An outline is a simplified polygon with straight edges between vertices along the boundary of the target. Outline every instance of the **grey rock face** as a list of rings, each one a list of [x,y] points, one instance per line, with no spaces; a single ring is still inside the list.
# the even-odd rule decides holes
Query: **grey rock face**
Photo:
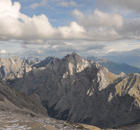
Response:
[[[40,102],[39,97],[38,98],[34,96],[29,97],[26,95],[4,84],[0,81],[0,110],[6,110],[19,111],[28,113],[32,113],[44,115],[47,115],[47,113],[46,109],[42,106]]]
[[[21,78],[28,74],[28,72],[30,72],[33,68],[37,68],[44,67],[54,58],[56,57],[47,57],[46,59],[39,61],[41,60],[37,60],[33,58],[27,59],[23,59],[23,60],[17,57],[12,57],[14,58],[0,58],[0,79],[2,79],[4,81],[13,80],[11,79]]]
[[[33,62],[31,62],[31,61],[27,59],[28,60],[21,60],[21,59],[17,57],[12,57],[14,58],[1,58],[0,61],[0,78],[4,80],[10,79],[10,80],[12,79],[19,78],[23,77],[23,75],[31,70],[31,65],[35,63]]]
[[[55,58],[57,57],[46,57],[45,59],[40,61],[40,62],[34,64],[32,67],[33,69],[33,67],[37,68],[44,67],[51,61]]]
[[[114,127],[122,125],[131,123],[139,119],[140,115],[140,105],[139,107],[140,101],[140,75],[135,73],[127,75],[123,74],[117,75],[110,73],[107,69],[95,62],[91,60],[87,60],[82,58],[75,53],[66,56],[62,59],[55,58],[48,63],[45,67],[33,68],[24,78],[13,80],[10,84],[15,88],[29,95],[35,93],[40,97],[41,103],[45,106],[48,111],[48,114],[52,117],[59,119],[66,120],[72,122],[77,122],[82,123],[89,124],[103,128]]]

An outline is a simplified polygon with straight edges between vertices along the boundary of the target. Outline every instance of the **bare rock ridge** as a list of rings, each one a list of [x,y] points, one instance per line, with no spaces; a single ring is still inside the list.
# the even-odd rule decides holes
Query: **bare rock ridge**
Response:
[[[29,97],[26,95],[21,93],[13,88],[10,87],[4,84],[0,81],[0,112],[1,110],[4,111],[10,111],[26,113],[37,115],[37,114],[40,115],[46,115],[47,117],[47,112],[45,108],[41,105],[39,98],[37,95],[33,95]]]
[[[0,58],[0,77],[3,81],[10,80],[18,78],[21,78],[29,72],[35,67],[37,68],[44,67],[45,67],[45,65],[49,63],[54,57],[47,57],[46,59],[42,60],[37,59],[37,60],[33,58],[25,59],[21,59],[18,57],[15,57],[11,58]]]
[[[0,78],[3,79],[10,79],[19,78],[23,77],[23,76],[25,73],[30,71],[31,69],[31,68],[30,66],[35,63],[33,62],[32,62],[29,60],[21,60],[21,59],[17,57],[12,57],[14,58],[1,58],[0,61]]]
[[[57,57],[46,57],[45,59],[39,62],[34,64],[32,67],[32,68],[35,67],[37,68],[44,67],[51,61],[55,58]]]
[[[132,123],[140,119],[140,75],[136,73],[128,74],[121,73],[120,75],[116,75],[110,72],[106,68],[91,60],[87,60],[81,57],[77,53],[73,53],[70,55],[66,55],[63,59],[53,58],[48,62],[43,62],[34,67],[25,75],[21,78],[17,78],[12,80],[9,80],[9,84],[20,91],[29,95],[33,94],[37,94],[39,97],[43,106],[47,109],[49,116],[59,119],[66,120],[71,122],[75,122],[88,124],[96,126],[103,128],[110,128]]]

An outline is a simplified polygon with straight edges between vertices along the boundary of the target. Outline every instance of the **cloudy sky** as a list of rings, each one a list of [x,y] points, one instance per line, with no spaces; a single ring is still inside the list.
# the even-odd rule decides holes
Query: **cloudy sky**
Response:
[[[15,56],[24,57],[40,57],[53,56],[62,57],[67,54],[72,52],[76,52],[84,57],[91,56],[123,56],[121,55],[129,56],[140,56],[140,10],[139,6],[140,4],[140,0],[0,0],[0,57],[6,57]]]

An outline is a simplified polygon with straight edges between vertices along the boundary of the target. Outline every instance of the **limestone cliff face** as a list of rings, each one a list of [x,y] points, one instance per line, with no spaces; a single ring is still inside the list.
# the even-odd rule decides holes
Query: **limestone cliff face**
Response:
[[[134,73],[127,75],[121,77],[114,82],[117,83],[115,86],[117,94],[119,94],[119,96],[124,96],[128,94],[129,95],[132,97],[134,97],[135,101],[134,104],[138,107],[140,107],[140,74]]]
[[[39,60],[39,59],[37,60],[33,58],[27,59],[21,59],[18,57],[13,57],[11,58],[0,58],[0,79],[4,80],[3,81],[16,79],[18,78],[22,78],[29,72],[34,68],[39,68],[44,67],[54,58],[56,57],[47,57],[47,58],[43,60]]]
[[[21,59],[17,57],[12,57],[14,58],[1,58],[0,61],[0,78],[4,80],[8,79],[12,79],[24,77],[22,76],[26,73],[27,73],[32,70],[31,65],[35,63],[29,60],[21,60]]]
[[[87,60],[81,57],[75,53],[66,56],[62,59],[54,58],[45,66],[41,67],[34,67],[24,78],[13,80],[10,84],[15,88],[29,95],[35,93],[39,96],[43,105],[48,110],[48,114],[52,117],[69,121],[73,122],[77,122],[94,125],[103,128],[119,126],[124,124],[128,124],[140,119],[140,109],[139,105],[140,97],[140,82],[140,78],[139,74],[135,74],[124,75],[126,74],[116,75],[111,73],[105,68],[101,66],[97,63],[91,60]]]

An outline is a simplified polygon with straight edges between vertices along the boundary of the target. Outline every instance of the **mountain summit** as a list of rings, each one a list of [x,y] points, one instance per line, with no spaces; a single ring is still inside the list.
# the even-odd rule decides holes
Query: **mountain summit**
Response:
[[[90,60],[87,60],[78,55],[78,54],[74,52],[70,55],[68,55],[63,58],[62,61],[69,69],[70,76],[71,75],[73,75],[73,73],[78,73],[82,71],[86,68],[91,67],[91,66],[94,62]]]

